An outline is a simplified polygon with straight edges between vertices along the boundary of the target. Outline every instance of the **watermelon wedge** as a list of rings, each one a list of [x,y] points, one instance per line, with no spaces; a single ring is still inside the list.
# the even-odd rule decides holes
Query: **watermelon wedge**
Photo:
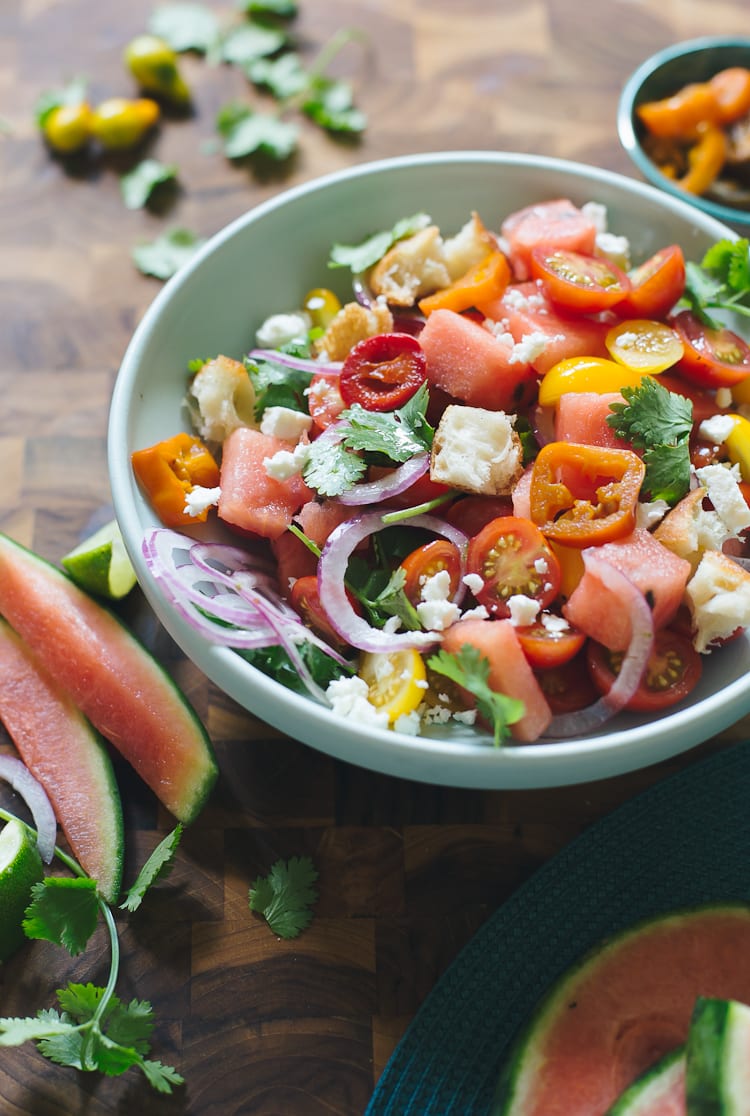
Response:
[[[0,620],[0,717],[25,764],[45,789],[73,854],[83,869],[96,880],[102,896],[110,903],[117,899],[121,885],[124,842],[122,808],[111,760],[104,741],[75,705],[70,697],[54,683],[29,649],[6,622]]]
[[[698,996],[746,1001],[750,998],[750,905],[732,904],[698,908],[658,917],[631,928],[602,944],[562,977],[548,993],[519,1038],[500,1076],[492,1116],[599,1116],[607,1112],[629,1085],[664,1055],[687,1042],[694,1005]]]
[[[685,1083],[685,1047],[679,1047],[666,1055],[625,1090],[611,1108],[607,1110],[605,1116],[686,1116]]]
[[[750,1067],[748,1060],[750,1033],[750,1006],[744,1003],[701,996],[696,1001],[687,1044],[685,1090],[688,1113],[692,1116],[746,1116],[750,1110]]]
[[[217,767],[211,743],[196,713],[169,676],[117,617],[79,588],[61,571],[7,536],[0,534],[0,612],[34,653],[57,685],[67,691],[80,710],[129,762],[162,803],[180,821],[187,825],[198,815],[217,777]]]

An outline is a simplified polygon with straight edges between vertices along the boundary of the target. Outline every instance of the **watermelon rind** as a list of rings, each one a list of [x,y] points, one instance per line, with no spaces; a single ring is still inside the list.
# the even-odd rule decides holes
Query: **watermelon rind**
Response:
[[[683,909],[645,919],[604,940],[563,973],[542,998],[530,1018],[521,1027],[500,1072],[489,1116],[599,1116],[618,1099],[611,1091],[614,1081],[610,1041],[617,1042],[624,1022],[612,1000],[611,976],[619,961],[618,989],[626,999],[632,998],[636,1008],[642,1002],[644,1015],[657,1014],[660,1039],[666,1040],[661,1049],[648,1047],[652,1057],[641,1065],[631,1065],[631,1081],[669,1051],[687,1041],[691,1013],[705,975],[700,966],[713,967],[714,994],[742,999],[750,995],[750,904],[733,902]],[[699,940],[701,948],[683,957],[676,943]],[[660,972],[645,972],[653,961],[655,946],[660,952]],[[587,1098],[581,1101],[581,1075],[589,1075]],[[586,1045],[581,1046],[581,1020],[586,1021]],[[573,1081],[575,1102],[564,1091]],[[658,976],[659,994],[652,986]],[[679,1019],[674,1003],[680,1000]],[[555,1043],[554,1057],[549,1053]]]
[[[697,997],[688,1037],[686,1060],[686,1095],[688,1116],[746,1116],[750,1109],[750,1067],[747,1062],[750,1051],[750,1006],[736,1001],[705,997]]]
[[[685,1046],[680,1046],[671,1051],[641,1075],[627,1088],[603,1116],[664,1116],[668,1113],[684,1110]]]
[[[217,779],[218,768],[211,741],[195,710],[173,679],[112,610],[83,591],[56,566],[0,532],[0,613],[33,651],[57,684],[68,692],[81,711],[133,767],[168,811],[186,826],[197,818]]]

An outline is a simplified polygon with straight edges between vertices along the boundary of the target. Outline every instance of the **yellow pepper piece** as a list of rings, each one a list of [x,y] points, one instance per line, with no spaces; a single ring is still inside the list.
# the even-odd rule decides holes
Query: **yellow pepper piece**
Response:
[[[725,440],[725,444],[731,464],[739,464],[743,482],[750,482],[750,421],[739,414],[732,414],[728,417],[735,419],[735,425],[730,434]]]
[[[688,172],[681,178],[676,180],[676,184],[684,190],[692,194],[701,195],[709,188],[722,171],[726,157],[728,145],[727,136],[721,128],[707,125],[696,144],[688,152]]]
[[[417,651],[410,649],[398,652],[368,652],[361,657],[358,674],[368,684],[369,700],[377,709],[387,712],[390,725],[394,724],[400,717],[415,711],[424,699],[425,694],[426,670],[423,660]]]
[[[595,357],[575,357],[565,359],[550,368],[541,381],[539,392],[539,403],[543,406],[553,406],[558,403],[562,395],[571,392],[591,392],[602,394],[619,391],[623,386],[638,387],[646,374],[638,370],[626,367],[618,361]]]

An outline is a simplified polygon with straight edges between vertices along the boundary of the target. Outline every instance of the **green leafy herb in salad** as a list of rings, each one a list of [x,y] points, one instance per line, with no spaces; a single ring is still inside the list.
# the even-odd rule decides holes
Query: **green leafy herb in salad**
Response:
[[[268,676],[294,692],[309,696],[310,691],[283,647],[279,644],[267,647],[249,650],[240,648],[237,653],[242,656],[245,660]],[[313,681],[324,691],[331,681],[349,673],[354,673],[354,667],[349,671],[319,647],[309,641],[305,640],[298,645],[298,651]]]
[[[686,284],[683,297],[692,311],[700,317],[709,328],[718,328],[722,325],[711,315],[710,310],[727,310],[750,317],[750,242],[745,237],[736,240],[722,239],[710,247],[699,264],[692,261],[686,262]]]
[[[59,1009],[40,1009],[34,1017],[0,1017],[0,1046],[17,1046],[29,1041],[35,1042],[42,1055],[56,1063],[83,1071],[98,1071],[110,1076],[119,1075],[132,1067],[139,1068],[155,1090],[167,1094],[184,1080],[172,1067],[148,1058],[154,1015],[150,1003],[133,999],[126,1005],[115,994],[120,958],[118,933],[110,906],[97,894],[95,881],[87,877],[75,860],[57,847],[54,853],[73,874],[72,878],[49,876],[32,888],[32,897],[23,925],[27,938],[49,940],[75,955],[82,953],[102,916],[110,939],[111,955],[109,978],[105,987],[71,982],[57,993]],[[136,909],[148,887],[163,873],[174,854],[182,831],[180,827],[160,845],[143,867],[129,894],[128,909]],[[10,821],[14,815],[0,809],[0,817]]]
[[[431,224],[431,219],[428,214],[421,212],[409,217],[400,219],[390,230],[384,230],[373,234],[359,244],[353,245],[334,243],[331,249],[328,264],[329,268],[347,267],[355,274],[364,273],[377,263],[396,242],[411,236]]]
[[[249,905],[251,910],[263,915],[272,931],[282,938],[289,939],[297,937],[311,922],[313,915],[312,908],[318,897],[314,884],[318,877],[318,873],[308,855],[275,862],[267,876],[256,879],[249,891]]]
[[[690,484],[690,462],[689,439],[692,428],[693,407],[690,400],[667,389],[652,377],[645,377],[638,387],[622,387],[621,392],[626,402],[611,404],[612,414],[606,420],[618,436],[642,451],[646,472],[642,488],[653,500],[662,499],[673,505],[688,492]]]
[[[255,111],[248,105],[238,102],[230,102],[221,109],[217,119],[217,128],[223,139],[223,150],[227,158],[240,159],[259,153],[280,161],[289,157],[295,150],[298,140],[298,129],[296,125],[283,120],[276,114]]]
[[[312,442],[303,473],[306,483],[323,496],[338,496],[360,480],[365,474],[368,462],[366,456],[359,456],[360,452],[382,458],[392,463],[403,463],[416,454],[430,451],[434,431],[425,418],[429,395],[425,384],[403,406],[391,412],[370,412],[357,403],[339,415],[341,426],[341,437],[339,441],[317,439]]]
[[[151,14],[148,26],[150,33],[162,39],[177,52],[196,52],[213,57],[223,36],[218,18],[212,10],[200,3],[188,3],[160,4]]]
[[[244,68],[257,59],[275,54],[287,45],[288,37],[285,31],[280,27],[267,25],[256,21],[249,21],[234,28],[225,36],[222,46],[222,61]]]
[[[132,170],[120,177],[120,185],[123,201],[128,209],[141,209],[152,201],[157,189],[168,183],[176,183],[179,168],[174,164],[166,164],[156,159],[148,158],[138,163]]]
[[[171,278],[198,250],[205,242],[204,238],[198,237],[193,231],[183,228],[174,228],[166,231],[153,241],[135,246],[132,250],[132,257],[139,270],[144,274],[164,280]]]
[[[307,414],[308,410],[307,401],[305,393],[312,378],[312,373],[303,369],[290,368],[271,359],[257,360],[247,357],[244,362],[255,391],[255,418],[259,421],[267,407],[281,406]],[[310,354],[303,345],[290,344],[282,347],[279,351],[295,356],[306,357]]]
[[[524,715],[525,707],[523,702],[493,690],[489,684],[490,664],[477,648],[465,643],[457,653],[453,654],[441,649],[427,660],[427,666],[433,671],[446,677],[475,696],[477,711],[488,721],[492,728],[494,745],[499,746],[510,734],[509,726],[519,721]]]
[[[158,880],[168,875],[174,864],[174,856],[182,836],[183,830],[183,823],[178,823],[174,830],[165,837],[156,847],[140,871],[135,882],[128,891],[120,908],[133,912],[139,908],[148,889]]]

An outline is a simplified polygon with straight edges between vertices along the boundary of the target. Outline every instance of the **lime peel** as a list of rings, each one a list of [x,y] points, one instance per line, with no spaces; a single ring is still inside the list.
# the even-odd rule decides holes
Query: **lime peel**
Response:
[[[125,597],[136,585],[136,575],[123,541],[117,521],[113,519],[101,527],[62,558],[62,564],[72,579],[86,591],[108,599],[115,600]]]

